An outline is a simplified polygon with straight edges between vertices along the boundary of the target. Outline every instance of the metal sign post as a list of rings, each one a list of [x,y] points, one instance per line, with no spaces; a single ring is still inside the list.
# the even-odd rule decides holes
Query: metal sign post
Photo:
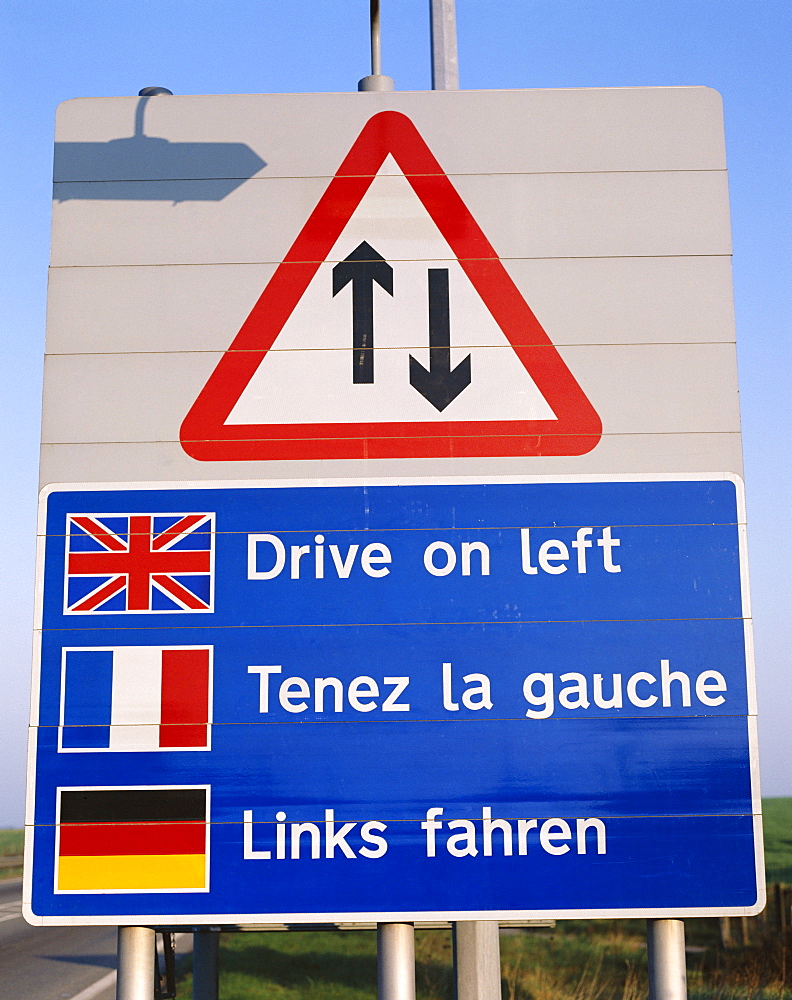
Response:
[[[154,994],[155,976],[155,956],[156,934],[152,928],[139,926],[120,926],[118,931],[117,966],[118,971],[116,1000],[151,1000]]]
[[[459,90],[459,80],[456,25],[455,0],[430,0],[432,64],[432,90]]]
[[[382,74],[381,43],[380,14],[380,5],[379,0],[370,0],[370,35],[371,57],[371,75],[365,77],[360,80],[358,86],[358,91],[391,91],[395,88],[393,79]]]
[[[414,926],[410,923],[378,923],[377,932],[378,960],[378,1000],[415,1000],[415,971]]]
[[[456,1000],[501,1000],[501,979],[499,937],[499,924],[495,921],[457,921],[454,925],[454,964],[455,970]]]
[[[218,1000],[219,988],[219,932],[215,930],[205,929],[193,933],[193,1000]]]
[[[647,920],[647,934],[650,1000],[686,1000],[687,994],[684,921],[675,919]]]
[[[390,923],[379,923],[378,928],[377,944],[378,964],[378,995],[381,1000],[415,1000],[414,926],[410,924]],[[370,0],[371,75],[359,80],[359,91],[391,91],[395,88],[393,79],[382,74],[380,7],[379,0]]]

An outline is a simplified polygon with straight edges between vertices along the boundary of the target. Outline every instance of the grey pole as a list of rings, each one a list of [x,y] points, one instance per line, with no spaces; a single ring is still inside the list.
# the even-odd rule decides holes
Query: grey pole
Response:
[[[358,91],[394,91],[394,79],[382,74],[381,43],[380,12],[380,0],[370,0],[370,34],[371,56],[371,75],[365,77],[358,82]]]
[[[219,992],[219,932],[210,930],[200,930],[193,933],[193,1000],[218,1000]]]
[[[501,1000],[501,982],[499,936],[499,924],[495,921],[457,921],[454,926],[454,957],[456,992],[457,1000]],[[430,15],[432,62],[432,90],[459,90],[459,78],[455,0],[430,0]]]
[[[380,5],[378,0],[370,0],[370,23],[371,65],[371,75],[382,75],[381,44]]]
[[[378,1000],[415,1000],[415,969],[414,926],[409,923],[381,923],[377,925],[378,967]]]
[[[432,67],[432,90],[459,90],[459,80],[455,0],[430,0]]]
[[[117,1000],[151,1000],[154,995],[155,977],[155,931],[150,927],[126,926],[118,928],[117,969]]]
[[[457,921],[454,925],[454,957],[456,992],[456,1000],[501,1000],[501,980],[499,938],[499,924],[495,921]]]
[[[677,919],[656,919],[647,921],[647,934],[650,1000],[687,1000],[684,921]]]

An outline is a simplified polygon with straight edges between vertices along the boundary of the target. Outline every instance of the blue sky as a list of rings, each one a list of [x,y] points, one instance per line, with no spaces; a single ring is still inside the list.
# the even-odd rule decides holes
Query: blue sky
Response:
[[[783,0],[484,0],[457,0],[461,86],[472,89],[641,86],[707,84],[724,97],[734,240],[734,271],[758,674],[763,791],[770,795],[792,795],[792,727],[789,723],[790,655],[789,597],[792,572],[790,405],[792,394],[790,335],[792,196],[790,192],[792,92],[788,43],[792,33],[792,5]],[[6,0],[0,19],[4,44],[1,214],[2,266],[2,445],[0,619],[5,654],[2,659],[3,725],[0,735],[0,825],[21,825],[32,618],[37,455],[48,254],[53,120],[57,104],[72,97],[135,95],[144,85],[164,85],[177,94],[354,91],[359,78],[368,73],[368,0],[236,0],[133,0]],[[403,91],[430,87],[428,0],[382,0],[383,68]]]

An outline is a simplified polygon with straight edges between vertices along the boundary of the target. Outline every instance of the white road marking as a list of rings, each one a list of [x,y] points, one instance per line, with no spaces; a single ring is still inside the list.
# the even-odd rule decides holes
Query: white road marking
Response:
[[[103,992],[108,989],[116,983],[117,975],[117,970],[112,970],[93,984],[87,987],[77,994],[75,994],[70,1000],[92,1000]]]
[[[21,918],[21,901],[18,899],[6,903],[0,904],[0,922]]]

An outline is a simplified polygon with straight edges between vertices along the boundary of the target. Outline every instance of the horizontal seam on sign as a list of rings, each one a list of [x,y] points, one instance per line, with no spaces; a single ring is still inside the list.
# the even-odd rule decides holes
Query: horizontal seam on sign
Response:
[[[666,819],[684,819],[753,818],[760,813],[741,812],[693,813],[609,814],[600,813],[597,818],[613,820]],[[219,820],[208,823],[207,827],[242,827],[243,820]],[[390,818],[386,822],[411,824],[424,821],[426,816],[418,814],[410,819]],[[335,816],[334,820],[337,825],[348,822],[364,823],[369,821],[370,817],[359,819]],[[58,825],[54,823],[40,823],[31,825],[31,829],[52,829]],[[312,822],[325,823],[325,818],[316,813],[315,820],[307,820],[303,817],[293,822]],[[256,825],[276,826],[276,821],[253,819]],[[481,823],[482,816],[471,815],[467,817],[444,817],[444,820],[455,818],[467,818]],[[491,818],[517,819],[524,818],[519,816],[505,817],[500,816]],[[536,817],[546,819],[556,818],[550,814]],[[336,805],[327,807],[337,811],[343,807]],[[567,813],[567,818],[584,818]],[[264,809],[272,806],[264,805],[256,808]],[[446,806],[448,810],[454,806]]]
[[[497,716],[481,716],[480,711],[473,709],[472,714],[456,717],[410,717],[405,713],[388,713],[389,717],[358,712],[359,717],[309,719],[300,717],[273,719],[251,721],[211,722],[213,728],[240,726],[275,726],[366,725],[372,723],[387,725],[393,723],[436,724],[521,722],[530,725],[552,721],[560,722],[633,721],[642,723],[695,719],[747,719],[755,717],[755,713],[743,712],[712,713],[704,711],[692,711],[688,714],[625,715],[614,709],[600,709],[608,715],[587,714],[585,709],[578,715],[553,715],[541,718],[536,718],[525,714]],[[63,728],[76,729],[106,728],[106,725],[72,724]],[[159,728],[159,724],[140,723],[126,726],[126,728]],[[60,724],[31,726],[36,730],[55,730],[61,728]],[[77,748],[77,752],[94,752],[96,748]],[[114,825],[124,825],[125,821],[114,821]],[[177,752],[185,748],[166,748]],[[83,825],[92,825],[87,821],[83,821]],[[310,695],[300,696],[308,699]],[[372,698],[377,696],[365,695]],[[324,712],[319,714],[330,715]]]
[[[589,623],[602,622],[714,622],[751,620],[741,615],[712,617],[634,617],[606,618],[522,619],[507,621],[501,621],[489,619],[473,619],[461,621],[442,620],[436,621],[392,621],[325,623],[310,625],[303,623],[293,625],[285,624],[281,625],[266,623],[253,625],[247,624],[229,626],[217,625],[208,625],[204,622],[193,626],[172,626],[180,628],[194,627],[204,630],[208,628],[252,628],[297,627],[325,628],[330,627],[401,626],[511,624],[526,624],[537,623],[559,624],[569,622]],[[133,629],[166,627],[156,624],[149,626],[128,626]],[[36,631],[49,632],[59,631],[54,628],[43,628]]]
[[[714,167],[620,168],[585,170],[553,169],[545,170],[446,172],[417,172],[389,174],[380,173],[308,174],[256,176],[214,175],[210,177],[156,177],[146,178],[134,177],[79,179],[53,179],[53,185],[128,184],[165,184],[178,182],[202,184],[233,180],[248,183],[252,181],[285,181],[332,180],[338,176],[346,179],[376,177],[382,179],[386,177],[420,177],[469,178],[474,177],[489,178],[548,176],[606,176],[616,174],[624,175],[667,174],[727,174],[726,165]]]
[[[459,621],[399,621],[334,623],[307,625],[280,625],[267,623],[255,624],[244,624],[231,626],[219,625],[208,625],[204,622],[194,627],[203,629],[209,628],[298,627],[323,627],[381,625],[407,626],[440,625],[521,624],[529,624],[577,622],[583,623],[596,622],[664,622],[681,621],[698,622],[721,621],[751,621],[753,616],[737,615],[725,616],[639,617],[604,618],[520,619],[509,621],[478,619]],[[41,628],[33,631],[50,632],[57,631],[57,628]],[[134,625],[129,628],[140,629],[148,626]],[[162,628],[164,625],[154,624],[150,628]],[[182,628],[193,627],[188,625],[172,626]]]
[[[239,349],[221,348],[215,348],[156,351],[152,350],[124,351],[104,351],[47,352],[45,357],[131,357],[192,355],[241,354],[259,355],[265,353],[261,348]],[[567,343],[554,341],[556,349],[602,347],[615,348],[645,348],[689,346],[735,346],[736,340],[714,340],[710,341],[659,341],[647,343],[627,342],[609,342]],[[526,347],[547,347],[542,342],[518,341],[514,344],[475,344],[453,345],[451,350],[462,351],[485,349],[513,350],[515,346]],[[265,354],[326,353],[333,352],[347,354],[350,347],[312,347],[278,348],[272,346]],[[429,346],[425,343],[399,346],[379,346],[357,350],[386,351],[407,351],[430,350]]]
[[[484,527],[472,524],[436,525],[425,527],[405,527],[379,526],[343,527],[333,528],[323,524],[315,527],[274,529],[280,534],[291,534],[319,532],[389,532],[407,532],[468,531],[481,533],[495,531],[519,530],[523,528],[550,529],[576,528],[583,526],[582,522],[545,524],[524,522],[518,525],[492,525]],[[599,524],[586,523],[586,527],[599,528],[609,526],[614,528],[717,527],[729,527],[738,526],[746,522],[730,520],[726,521],[637,523],[633,522],[610,522]],[[216,536],[244,536],[257,533],[246,530],[212,532]],[[56,532],[36,535],[40,538],[58,539],[68,537],[65,533]],[[149,537],[145,532],[142,537]],[[124,516],[108,514],[107,516]]]
[[[199,438],[185,437],[181,441],[174,439],[161,439],[52,441],[42,440],[42,447],[54,446],[61,447],[87,446],[150,445],[173,445],[181,447],[183,443],[202,442],[227,444],[227,440],[211,437]],[[658,431],[615,431],[602,433],[602,439],[617,437],[670,437],[712,435],[740,435],[740,429],[733,430],[729,429],[721,430],[702,429],[698,430]],[[400,435],[368,433],[341,437],[333,436],[307,436],[286,440],[286,444],[304,444],[311,441],[327,442],[332,441],[341,441],[345,442],[375,440],[379,441],[413,439],[413,435],[406,433]],[[505,439],[580,437],[577,433],[542,430],[528,433],[498,434]],[[491,433],[475,434],[453,432],[453,433],[423,434],[421,438],[427,440],[451,438],[455,440],[491,439]],[[281,437],[235,437],[234,444],[249,442],[261,443],[268,441],[284,442]],[[301,425],[282,423],[266,425],[276,427],[284,426],[297,427]],[[466,457],[450,454],[438,458],[456,459]],[[319,457],[307,461],[321,461],[332,460]],[[374,456],[370,461],[382,460]],[[484,455],[477,458],[488,458]],[[236,460],[228,459],[230,463]],[[260,459],[262,463],[268,460]]]
[[[605,254],[583,255],[526,256],[514,257],[501,255],[496,258],[503,262],[523,261],[584,260],[626,260],[643,259],[656,260],[667,259],[730,258],[734,255],[731,250],[727,252],[660,254]],[[194,267],[233,266],[256,266],[279,265],[286,262],[282,259],[276,260],[246,260],[195,262],[186,261],[180,262],[125,263],[107,264],[49,264],[49,270],[56,270],[98,268],[108,269],[122,267]],[[326,258],[322,260],[289,260],[287,264],[334,263],[333,258]],[[405,258],[394,263],[421,262],[435,260],[446,260],[454,258]],[[480,260],[489,261],[493,258],[461,258],[465,260]]]
[[[506,621],[494,619],[480,619],[460,621],[402,622],[395,621],[375,622],[346,622],[311,624],[279,624],[233,625],[179,624],[171,627],[182,629],[201,629],[240,628],[244,629],[257,628],[356,628],[389,626],[394,627],[464,626],[479,625],[495,626],[544,624],[646,622],[740,622],[752,621],[752,618],[737,615],[729,617],[709,618],[630,618],[602,619],[592,618],[560,619],[514,619]],[[111,625],[91,626],[86,623],[72,628],[66,627],[34,629],[34,632],[53,634],[57,632],[88,631],[118,632],[125,631],[141,631],[146,628],[155,629],[165,627],[155,623],[147,626],[138,625],[120,626]]]

